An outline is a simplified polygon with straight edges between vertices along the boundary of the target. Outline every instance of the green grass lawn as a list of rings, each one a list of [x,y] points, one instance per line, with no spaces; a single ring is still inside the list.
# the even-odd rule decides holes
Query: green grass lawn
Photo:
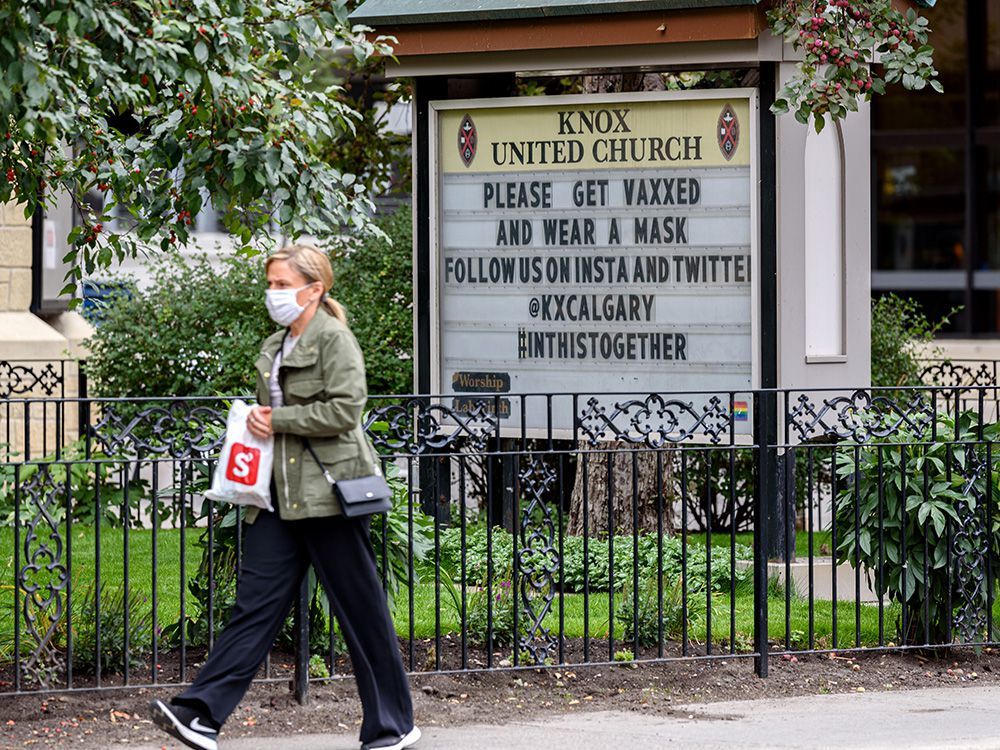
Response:
[[[584,620],[584,596],[580,594],[555,595],[550,611],[542,623],[554,634],[559,632],[559,607],[563,608],[563,635],[568,638],[581,638],[588,634],[591,638],[606,639],[608,635],[609,599],[607,592],[594,592],[589,597],[590,618],[586,629]],[[460,632],[460,618],[451,598],[442,586],[439,596],[440,610],[436,610],[435,586],[424,582],[414,587],[414,637],[429,638],[435,635],[435,612],[440,611],[441,634]],[[809,648],[810,619],[808,598],[791,597],[789,613],[789,646],[793,649]],[[750,647],[753,629],[753,591],[746,587],[735,596],[735,633],[738,646]],[[813,648],[833,648],[833,602],[828,600],[814,601],[812,620]],[[712,596],[712,640],[714,644],[729,643],[734,600],[724,593]],[[837,607],[837,648],[848,648],[856,646],[854,601],[841,601]],[[862,646],[879,645],[879,614],[877,604],[862,604],[860,608],[861,625],[858,637]],[[769,638],[784,647],[786,634],[784,594],[769,597]],[[397,633],[409,637],[409,599],[404,590],[396,601],[395,618]],[[688,636],[693,643],[703,644],[707,637],[705,606],[701,606],[701,613],[690,625]],[[886,603],[883,611],[884,643],[893,640],[894,625],[899,612],[898,606]],[[620,641],[624,635],[622,625],[615,623],[615,638]],[[1000,617],[1000,604],[994,613]]]
[[[829,557],[831,545],[831,531],[817,531],[812,533],[813,557]],[[809,533],[798,531],[796,535],[795,553],[797,558],[808,559],[809,549]],[[731,537],[730,533],[713,533],[712,538],[712,547],[726,547],[730,545]],[[754,536],[752,532],[739,532],[735,534],[735,543],[752,547]],[[688,539],[691,544],[705,544],[707,540],[706,533],[700,532],[698,533],[689,533]]]
[[[185,579],[196,575],[201,552],[196,543],[200,530],[187,530],[185,570],[181,565],[181,533],[177,530],[159,530],[154,548],[153,532],[147,530],[129,530],[128,583],[130,591],[144,599],[141,606],[152,612],[155,574],[157,623],[163,628],[180,618]],[[74,613],[78,613],[82,596],[93,596],[95,576],[99,564],[101,581],[110,588],[125,586],[124,530],[103,528],[100,537],[100,556],[96,554],[98,540],[93,527],[73,526],[62,558],[71,562],[70,577]],[[879,639],[878,605],[860,606],[860,632],[855,632],[856,609],[853,602],[840,602],[836,608],[838,641],[832,642],[834,607],[831,601],[815,601],[812,624],[816,647],[822,648],[878,645]],[[607,638],[609,626],[609,602],[607,592],[593,592],[589,597],[589,622],[585,623],[585,600],[583,594],[556,592],[544,624],[552,632],[558,634],[561,608],[565,638]],[[450,585],[459,597],[460,587],[445,581],[436,590],[433,578],[416,583],[413,589],[412,635],[417,638],[431,638],[437,633],[461,633],[460,614],[447,590]],[[728,594],[716,594],[711,597],[712,641],[717,644],[729,638],[734,609],[738,645],[750,647],[753,618],[753,596],[751,587],[743,583],[732,600]],[[8,556],[0,559],[0,660],[9,659],[13,649],[14,601],[14,530],[5,527],[0,530],[0,544]],[[789,604],[789,627],[791,648],[807,648],[810,629],[809,600],[794,595]],[[786,636],[784,593],[777,589],[769,601],[769,637],[783,644]],[[405,638],[411,635],[409,591],[405,587],[397,593],[394,605],[396,631]],[[887,605],[884,611],[885,641],[893,641],[899,608]],[[703,614],[691,623],[689,638],[696,643],[705,643],[707,618]],[[805,556],[808,540],[807,534],[799,533],[796,547]],[[729,534],[715,534],[712,545],[729,546]],[[815,534],[814,547],[817,551],[828,542],[828,534]],[[192,615],[197,610],[189,595],[185,593],[185,614]],[[752,545],[752,534],[738,534],[738,543]],[[615,625],[615,638],[622,639],[622,627]],[[471,603],[475,589],[467,588],[467,602]],[[703,612],[708,604],[702,595],[700,608]],[[704,535],[691,535],[692,544]],[[1000,616],[999,602],[993,616]],[[24,537],[22,532],[22,566]]]

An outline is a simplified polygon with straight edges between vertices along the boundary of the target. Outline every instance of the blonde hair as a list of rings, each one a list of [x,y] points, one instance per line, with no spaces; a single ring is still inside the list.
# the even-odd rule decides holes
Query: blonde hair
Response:
[[[337,301],[329,296],[334,280],[333,270],[327,255],[314,246],[307,244],[294,244],[283,248],[268,257],[265,262],[265,274],[271,263],[282,260],[311,283],[322,283],[324,292],[320,302],[329,313],[342,322],[348,324],[347,315],[343,306]]]

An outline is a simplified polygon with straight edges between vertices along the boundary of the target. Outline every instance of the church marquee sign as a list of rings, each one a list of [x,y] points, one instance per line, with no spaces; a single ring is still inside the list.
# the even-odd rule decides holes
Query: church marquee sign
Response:
[[[431,377],[432,387],[462,409],[488,398],[505,422],[521,425],[520,403],[504,393],[668,393],[680,391],[737,391],[755,387],[757,282],[756,91],[740,89],[682,92],[452,101],[431,103]],[[522,415],[528,429],[548,423],[546,413]],[[560,428],[571,429],[571,413],[552,415]],[[750,421],[745,406],[739,403],[740,420]]]

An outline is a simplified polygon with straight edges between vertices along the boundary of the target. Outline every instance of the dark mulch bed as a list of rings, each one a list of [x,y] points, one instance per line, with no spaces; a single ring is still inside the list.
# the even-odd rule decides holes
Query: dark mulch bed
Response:
[[[1000,655],[990,648],[979,654],[967,649],[956,649],[947,654],[898,654],[771,656],[769,679],[755,679],[751,659],[724,656],[709,660],[681,660],[660,664],[598,666],[574,664],[535,669],[449,674],[418,674],[411,678],[418,723],[429,725],[493,723],[543,714],[595,710],[631,710],[657,714],[672,714],[676,706],[690,703],[845,692],[882,691],[1000,682]],[[61,746],[96,748],[140,742],[158,742],[161,737],[145,716],[147,704],[154,697],[169,697],[177,688],[163,687],[0,697],[0,747]],[[340,732],[354,735],[362,717],[351,679],[312,684],[308,706],[298,706],[287,689],[292,663],[289,654],[272,654],[272,675],[278,682],[254,686],[224,729],[227,736],[278,736],[296,733]],[[455,639],[443,639],[439,652],[429,640],[413,645],[417,670],[433,668],[439,654],[443,669],[461,665],[462,645]],[[172,652],[161,657],[160,681],[177,680],[180,669],[178,655]],[[566,643],[566,660],[582,659],[582,641]],[[470,645],[467,658],[473,668],[485,663],[486,654]],[[591,642],[591,659],[607,660],[607,643]],[[203,656],[203,651],[188,651],[191,675]],[[73,683],[82,688],[94,679],[79,675]],[[121,677],[104,676],[104,685],[121,684]],[[349,665],[338,660],[338,671],[346,672]],[[149,680],[148,670],[131,677]],[[508,656],[497,651],[494,665]],[[667,655],[678,652],[673,643]]]

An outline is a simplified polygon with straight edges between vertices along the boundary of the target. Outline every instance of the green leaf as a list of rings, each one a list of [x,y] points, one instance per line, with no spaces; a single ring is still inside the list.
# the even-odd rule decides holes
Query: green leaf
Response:
[[[858,541],[859,545],[863,552],[870,558],[872,553],[871,544],[871,532],[867,529],[863,529],[859,532]]]
[[[943,535],[945,529],[946,523],[944,516],[940,509],[936,507],[931,510],[931,515],[935,529],[938,535],[939,536]]]
[[[189,68],[184,71],[184,79],[188,86],[192,91],[196,91],[200,87],[202,79],[201,73],[194,69]]]
[[[208,47],[204,41],[199,41],[195,46],[194,51],[195,57],[197,61],[203,64],[208,61],[209,52]]]

